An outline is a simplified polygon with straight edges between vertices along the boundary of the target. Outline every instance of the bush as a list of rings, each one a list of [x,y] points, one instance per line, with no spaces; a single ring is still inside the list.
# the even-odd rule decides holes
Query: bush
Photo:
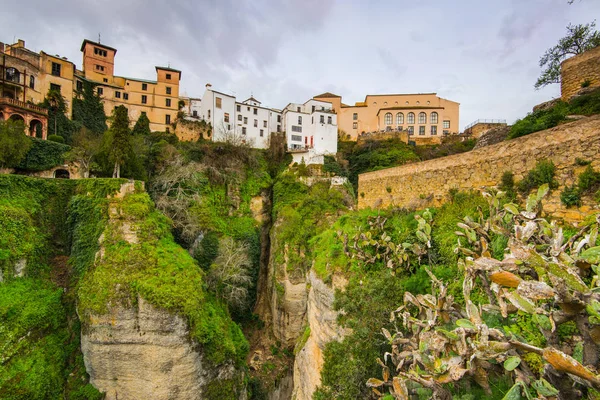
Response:
[[[558,182],[554,179],[556,168],[553,162],[548,160],[541,160],[536,163],[534,169],[530,170],[523,180],[518,185],[518,189],[521,193],[526,194],[530,192],[531,190],[539,187],[544,184],[548,184],[550,189],[556,189],[558,186]]]
[[[47,140],[58,143],[64,144],[65,140],[62,136],[52,134],[54,135],[49,135],[47,138]]]
[[[28,138],[32,141],[32,145],[25,157],[18,166],[18,169],[33,171],[40,171],[47,170],[64,163],[66,153],[71,149],[70,146],[47,140],[43,140],[35,138]]]
[[[31,142],[25,134],[25,127],[22,122],[15,122],[8,120],[10,121],[0,121],[0,167],[12,168],[18,165],[23,159],[31,146]]]
[[[560,194],[561,203],[568,207],[575,206],[579,206],[581,203],[581,192],[579,188],[575,185],[571,186],[566,186]]]
[[[581,192],[587,194],[597,191],[600,187],[600,172],[596,172],[591,165],[588,165],[584,172],[579,175],[578,180],[578,185]]]
[[[514,199],[516,196],[515,188],[514,175],[511,171],[505,171],[502,176],[500,185],[498,186],[499,190],[505,192],[508,199]]]

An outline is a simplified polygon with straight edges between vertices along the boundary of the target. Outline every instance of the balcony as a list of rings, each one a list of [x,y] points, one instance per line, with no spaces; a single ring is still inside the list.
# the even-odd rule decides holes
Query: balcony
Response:
[[[13,99],[9,98],[0,98],[0,106],[7,105],[5,106],[10,106],[31,112],[38,114],[43,114],[41,115],[47,116],[49,112],[45,108],[35,105],[18,100]]]

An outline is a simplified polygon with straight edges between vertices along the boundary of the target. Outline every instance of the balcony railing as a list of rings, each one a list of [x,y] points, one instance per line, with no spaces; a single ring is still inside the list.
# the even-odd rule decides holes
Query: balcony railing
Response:
[[[47,109],[39,106],[28,103],[22,101],[9,98],[0,98],[0,105],[8,105],[12,106],[37,113],[47,115],[48,113]]]
[[[492,124],[506,124],[506,120],[502,119],[478,119],[465,127],[465,131],[466,130],[476,125],[481,123]]]

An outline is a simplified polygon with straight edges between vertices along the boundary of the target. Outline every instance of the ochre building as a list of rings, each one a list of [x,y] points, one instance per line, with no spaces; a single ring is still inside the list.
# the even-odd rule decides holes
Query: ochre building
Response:
[[[314,97],[315,99],[332,103],[334,111],[337,112],[339,132],[348,139],[355,140],[362,134],[373,132],[406,130],[413,139],[429,139],[433,142],[437,141],[444,135],[459,133],[459,103],[439,97],[435,93],[413,94],[384,94],[366,95],[365,100],[352,106],[342,103],[342,97],[328,92]]]

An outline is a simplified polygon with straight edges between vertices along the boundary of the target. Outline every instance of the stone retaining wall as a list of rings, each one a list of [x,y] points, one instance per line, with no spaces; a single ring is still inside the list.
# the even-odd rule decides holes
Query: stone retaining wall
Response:
[[[581,89],[583,81],[590,81],[590,87],[600,87],[600,47],[598,47],[563,61],[561,65],[561,96],[562,100],[567,101]]]
[[[594,116],[519,138],[503,142],[468,152],[441,158],[363,174],[359,175],[358,206],[361,209],[370,207],[375,208],[394,206],[418,209],[433,206],[438,206],[447,201],[450,189],[457,189],[461,191],[478,190],[494,187],[500,183],[502,174],[506,171],[512,171],[516,182],[520,180],[542,159],[552,160],[557,168],[556,178],[560,185],[544,203],[545,210],[556,217],[571,221],[580,220],[598,208],[598,203],[590,199],[585,199],[583,207],[567,209],[560,203],[559,195],[564,185],[570,185],[576,182],[578,176],[586,167],[574,164],[577,158],[591,161],[594,168],[600,171],[600,116]]]

